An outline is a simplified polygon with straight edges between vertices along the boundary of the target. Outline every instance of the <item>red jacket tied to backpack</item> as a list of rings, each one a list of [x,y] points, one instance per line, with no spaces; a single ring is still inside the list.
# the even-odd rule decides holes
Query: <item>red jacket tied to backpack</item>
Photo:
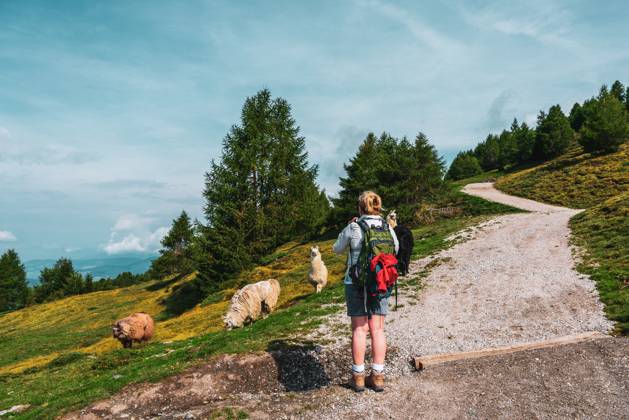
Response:
[[[397,258],[392,254],[382,253],[372,258],[370,265],[371,272],[376,272],[376,281],[379,293],[386,293],[388,288],[394,285],[398,277],[398,272],[396,266],[398,262]],[[379,270],[375,270],[378,265],[380,265]]]

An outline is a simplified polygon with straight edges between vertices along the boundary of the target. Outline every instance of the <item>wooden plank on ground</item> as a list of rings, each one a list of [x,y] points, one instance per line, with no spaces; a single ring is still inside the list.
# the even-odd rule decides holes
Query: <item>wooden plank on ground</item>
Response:
[[[463,352],[414,357],[415,369],[420,370],[430,366],[459,360],[472,359],[490,356],[512,353],[529,350],[539,349],[603,338],[608,338],[608,335],[595,331],[565,336],[557,338],[542,341],[526,343],[516,345]]]

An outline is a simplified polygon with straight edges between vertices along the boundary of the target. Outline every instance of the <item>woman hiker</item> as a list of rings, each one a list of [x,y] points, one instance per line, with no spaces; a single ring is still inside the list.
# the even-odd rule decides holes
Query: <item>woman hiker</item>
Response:
[[[365,385],[378,392],[383,391],[384,383],[384,366],[386,351],[386,340],[384,330],[384,322],[388,309],[388,298],[377,299],[366,295],[365,287],[356,287],[350,274],[350,268],[357,263],[363,244],[363,231],[358,223],[365,222],[367,226],[388,229],[395,245],[395,254],[399,247],[397,238],[393,230],[388,225],[381,215],[382,207],[382,201],[379,195],[371,191],[365,191],[358,197],[358,210],[360,217],[354,219],[343,229],[333,247],[334,252],[340,254],[349,248],[347,263],[347,269],[344,280],[347,315],[351,317],[352,337],[352,353],[353,363],[351,367],[352,374],[351,385],[354,390],[358,392],[364,391]],[[372,368],[370,376],[365,379],[365,367],[366,337],[369,330],[371,337],[372,361]]]

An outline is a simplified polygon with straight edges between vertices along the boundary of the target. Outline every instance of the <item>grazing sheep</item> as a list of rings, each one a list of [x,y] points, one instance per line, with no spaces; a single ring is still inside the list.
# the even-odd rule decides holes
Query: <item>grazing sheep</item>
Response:
[[[318,246],[316,246],[311,248],[311,268],[308,275],[308,279],[311,284],[315,287],[315,293],[319,293],[326,286],[328,277],[328,271],[322,259],[320,251]]]
[[[258,319],[261,315],[265,317],[274,310],[277,303],[280,292],[280,287],[279,282],[275,279],[270,279],[252,284],[248,284],[234,294],[231,300],[229,309],[223,319],[226,330],[241,327]]]
[[[387,216],[387,222],[391,228],[393,228],[398,239],[399,247],[397,255],[398,263],[398,270],[400,275],[404,275],[408,274],[409,265],[414,243],[414,239],[411,230],[404,226],[398,225],[397,216],[395,210],[392,210]]]
[[[122,343],[124,348],[131,348],[134,341],[135,342],[146,342],[152,337],[154,329],[154,322],[150,315],[143,312],[139,312],[117,321],[112,328],[113,332],[113,337],[117,339]]]

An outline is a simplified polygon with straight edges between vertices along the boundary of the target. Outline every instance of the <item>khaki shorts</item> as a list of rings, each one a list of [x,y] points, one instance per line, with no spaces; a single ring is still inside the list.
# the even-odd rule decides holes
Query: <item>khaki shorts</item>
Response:
[[[345,284],[345,297],[347,309],[347,315],[351,317],[355,316],[386,315],[388,312],[388,298],[379,299],[372,297],[365,302],[365,295],[364,288],[358,287],[351,284]]]

